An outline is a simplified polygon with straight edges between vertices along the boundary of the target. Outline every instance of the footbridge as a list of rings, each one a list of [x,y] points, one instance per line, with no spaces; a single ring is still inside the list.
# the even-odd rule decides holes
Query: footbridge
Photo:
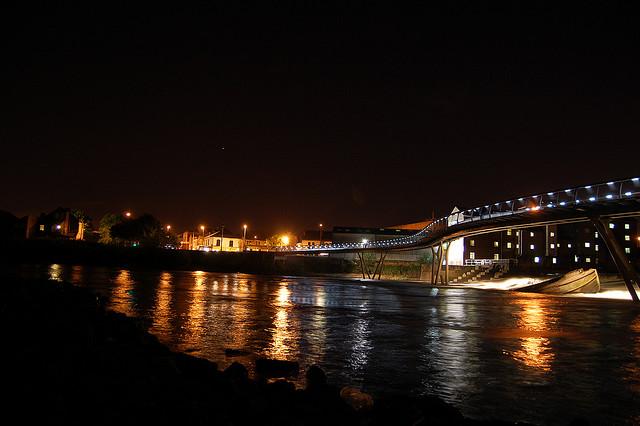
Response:
[[[592,222],[601,236],[622,276],[634,301],[639,302],[634,286],[640,287],[640,277],[628,261],[622,248],[615,238],[607,223],[613,219],[640,215],[640,178],[636,177],[551,191],[492,203],[461,211],[455,211],[448,215],[437,219],[413,235],[385,240],[355,243],[341,243],[301,247],[285,247],[278,250],[281,255],[332,253],[358,253],[362,260],[362,252],[375,252],[380,254],[380,269],[387,252],[428,248],[432,250],[435,268],[439,276],[441,266],[446,258],[449,242],[460,237],[467,237],[509,229],[515,229],[580,222]]]

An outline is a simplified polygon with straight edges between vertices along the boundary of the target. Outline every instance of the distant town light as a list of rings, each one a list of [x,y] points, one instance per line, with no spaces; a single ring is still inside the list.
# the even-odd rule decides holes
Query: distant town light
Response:
[[[171,225],[167,225],[166,228],[168,232],[171,228]]]
[[[586,188],[584,189],[591,189],[591,186],[589,185],[584,187]]]
[[[589,197],[589,201],[595,201],[596,198],[594,197]]]
[[[283,235],[281,238],[281,240],[284,246],[288,246],[290,241],[289,237],[287,235]]]
[[[608,199],[612,199],[613,197],[613,195],[609,194],[607,194],[606,197]]]
[[[559,203],[561,206],[565,206],[563,205],[567,204],[563,201]]]
[[[57,224],[59,225],[56,225],[56,229],[59,230],[61,229],[61,225]]]
[[[369,242],[368,239],[362,239],[362,244],[367,244]]]
[[[131,216],[131,212],[127,211],[123,214],[128,218],[132,217]]]
[[[626,191],[624,195],[627,196],[631,196],[632,194],[632,193],[628,191],[627,193]]]
[[[632,181],[637,182],[639,179],[640,181],[640,178],[632,178]]]

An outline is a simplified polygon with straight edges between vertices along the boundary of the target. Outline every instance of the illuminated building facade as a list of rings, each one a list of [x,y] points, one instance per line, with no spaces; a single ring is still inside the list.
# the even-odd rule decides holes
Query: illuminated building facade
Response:
[[[515,259],[521,267],[566,270],[578,268],[597,268],[607,272],[617,270],[605,244],[593,225],[589,222],[545,226],[516,230],[514,229],[463,238],[463,242],[457,250],[450,249],[450,264],[467,264],[482,260]],[[624,218],[612,221],[609,226],[630,261],[638,265],[640,252],[639,225],[639,218]]]

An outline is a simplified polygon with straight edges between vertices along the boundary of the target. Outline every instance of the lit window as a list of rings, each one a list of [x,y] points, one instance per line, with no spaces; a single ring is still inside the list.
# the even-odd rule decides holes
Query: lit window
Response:
[[[624,237],[625,241],[630,241],[630,237],[629,235],[625,235]]]
[[[495,260],[499,260],[500,256],[499,258],[499,254],[494,254],[493,259]]]
[[[624,226],[626,230],[629,230],[630,228],[630,224],[626,223],[625,224]]]
[[[589,242],[585,242],[584,245],[585,248],[589,248],[590,247],[590,243]]]
[[[512,234],[512,230],[510,229],[509,228],[506,232],[508,236],[511,236]]]
[[[567,246],[568,248],[572,248],[572,244],[570,243],[568,243]]]
[[[626,247],[625,249],[625,253],[627,254],[631,254],[629,253],[631,252],[629,247]]]
[[[475,259],[475,252],[470,252],[469,254],[469,258],[472,260]]]
[[[561,244],[560,246],[560,243],[557,243],[557,248],[560,248]]]
[[[555,244],[553,243],[551,243],[550,246],[551,249],[555,249]]]
[[[475,240],[470,240],[469,242],[471,247],[474,247],[475,245]]]
[[[540,259],[537,255],[535,258],[534,256],[534,263],[540,263]]]
[[[578,263],[577,262],[579,261],[579,257],[576,255],[574,255],[574,262]]]
[[[516,247],[516,249],[519,249],[519,245],[517,242]]]
[[[498,241],[494,241],[494,247],[499,247],[499,242]]]
[[[534,232],[530,232],[530,237],[534,237]]]
[[[233,240],[229,240],[229,247],[233,247]]]
[[[218,239],[216,241],[216,246],[220,246],[221,241],[222,240]]]
[[[520,234],[520,232],[518,231],[516,231],[516,236],[519,236]]]
[[[39,230],[42,231],[46,230],[45,229],[45,225],[40,224],[42,225],[39,226]]]
[[[552,259],[552,263],[555,264],[557,263],[557,260],[554,256]]]
[[[535,249],[535,245],[533,244],[531,244],[530,247],[531,250],[534,250]]]
[[[550,237],[554,237],[555,235],[555,233],[554,232],[550,232]]]
[[[613,223],[609,223],[609,227],[610,229],[614,229],[615,228],[615,224]]]
[[[595,251],[598,252],[599,250],[599,246],[597,243],[595,246]]]
[[[507,242],[506,245],[507,248],[510,249],[512,248],[512,244],[511,242]]]
[[[589,257],[585,258],[586,263],[591,263],[591,259],[592,258]]]
[[[594,235],[595,238],[598,238],[598,232],[595,232]]]

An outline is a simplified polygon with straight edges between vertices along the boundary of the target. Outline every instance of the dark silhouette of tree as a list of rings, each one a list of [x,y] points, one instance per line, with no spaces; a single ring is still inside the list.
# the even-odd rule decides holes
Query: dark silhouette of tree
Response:
[[[150,247],[155,247],[159,246],[163,232],[161,223],[153,216],[149,214],[144,214],[136,218],[125,220],[112,226],[110,230],[111,237],[127,242],[133,245],[138,245]]]

